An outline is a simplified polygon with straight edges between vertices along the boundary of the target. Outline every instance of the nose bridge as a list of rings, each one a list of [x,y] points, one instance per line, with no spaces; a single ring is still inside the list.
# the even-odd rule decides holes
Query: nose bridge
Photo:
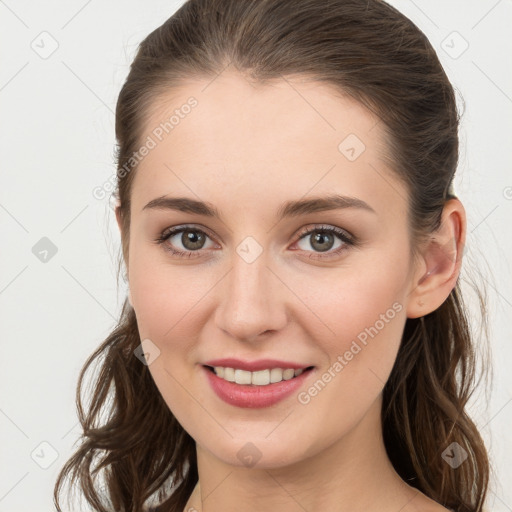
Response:
[[[260,250],[258,255],[257,247],[249,241],[248,245],[240,244],[233,256],[231,270],[226,277],[216,315],[216,325],[240,340],[248,340],[268,330],[280,329],[284,324],[286,313],[284,304],[280,304],[280,294],[277,289],[278,281],[271,270],[271,264],[268,251]]]

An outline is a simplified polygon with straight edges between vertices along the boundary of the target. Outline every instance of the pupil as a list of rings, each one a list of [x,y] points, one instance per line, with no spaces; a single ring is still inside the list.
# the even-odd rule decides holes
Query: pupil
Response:
[[[200,248],[204,242],[204,237],[200,233],[193,231],[184,231],[183,233],[182,242],[184,246],[191,250]],[[188,244],[192,244],[192,246],[186,245]]]
[[[328,250],[332,247],[333,237],[331,234],[321,233],[317,233],[313,238],[313,244],[312,242],[313,247],[314,247],[323,252],[324,251]],[[317,243],[324,244],[327,238],[327,242],[328,241],[330,237],[331,241],[331,242],[328,247],[327,247],[320,245],[319,247],[315,247],[316,242]]]

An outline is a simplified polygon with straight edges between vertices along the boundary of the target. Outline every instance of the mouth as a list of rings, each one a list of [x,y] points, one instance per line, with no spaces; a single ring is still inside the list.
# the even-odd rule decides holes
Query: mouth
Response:
[[[285,368],[270,368],[257,371],[250,371],[229,367],[203,365],[204,368],[215,375],[222,380],[247,387],[271,386],[273,384],[277,384],[283,381],[287,381],[295,379],[301,375],[309,372],[314,369],[314,366],[309,366],[301,369]]]
[[[214,366],[202,364],[202,369],[213,392],[223,401],[232,406],[240,408],[263,408],[273,406],[298,392],[310,379],[316,368],[312,366],[297,368],[265,368],[255,371],[249,371],[238,368]]]

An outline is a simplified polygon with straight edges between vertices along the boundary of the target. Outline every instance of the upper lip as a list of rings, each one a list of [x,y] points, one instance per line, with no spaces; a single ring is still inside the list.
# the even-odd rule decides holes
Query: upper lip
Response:
[[[298,363],[273,359],[264,359],[252,361],[245,361],[234,358],[222,358],[207,361],[203,363],[204,365],[214,367],[218,366],[244,370],[252,372],[262,370],[275,368],[288,369],[304,369],[313,365],[305,365]]]

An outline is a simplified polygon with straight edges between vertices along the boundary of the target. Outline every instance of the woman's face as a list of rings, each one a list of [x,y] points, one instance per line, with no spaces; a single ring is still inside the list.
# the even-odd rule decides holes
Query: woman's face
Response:
[[[128,272],[132,301],[152,377],[173,414],[202,449],[225,463],[241,466],[253,459],[262,467],[283,466],[310,457],[344,438],[366,415],[378,411],[382,390],[395,360],[407,314],[408,296],[418,278],[410,253],[407,223],[407,190],[383,164],[378,153],[385,148],[377,118],[354,101],[335,95],[333,90],[317,82],[283,79],[264,86],[253,86],[238,74],[225,72],[214,80],[188,82],[155,102],[145,128],[132,193]],[[203,365],[219,358],[234,358],[246,363],[270,358],[287,363],[263,363],[262,373],[234,372],[238,379],[280,379],[277,368],[310,367],[297,383],[251,385],[252,394],[241,392],[248,387],[216,377]],[[175,208],[146,206],[153,200],[164,197],[205,203],[219,215],[207,215],[207,208],[197,211],[182,202]],[[310,201],[329,197],[347,197],[326,209]],[[174,227],[187,228],[159,244],[156,240]],[[190,252],[186,256],[170,253],[170,249]],[[242,363],[230,362],[220,366],[237,368]],[[381,428],[374,413],[374,429]]]

